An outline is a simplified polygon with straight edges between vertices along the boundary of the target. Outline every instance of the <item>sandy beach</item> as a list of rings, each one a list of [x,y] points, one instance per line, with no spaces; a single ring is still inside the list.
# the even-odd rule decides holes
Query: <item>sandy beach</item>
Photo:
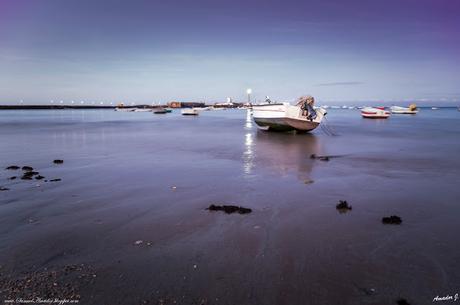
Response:
[[[356,110],[330,110],[327,125],[336,135],[329,135],[319,129],[310,134],[285,134],[259,131],[244,110],[204,112],[199,117],[183,117],[177,112],[157,117],[149,113],[126,113],[107,110],[13,110],[0,112],[0,185],[8,190],[0,191],[0,298],[4,300],[35,297],[77,300],[82,304],[392,304],[402,297],[412,304],[430,304],[436,296],[460,293],[460,248],[458,244],[460,183],[459,141],[460,117],[456,110],[444,109],[436,112],[422,111],[416,116],[395,116],[385,121],[363,120]],[[248,215],[205,210],[210,204],[243,206],[253,210]],[[21,180],[22,170],[5,170],[10,165],[31,166],[43,176],[43,180]],[[401,225],[383,225],[381,218],[397,214],[403,221]],[[335,209],[339,200],[347,200],[353,209],[341,214]],[[327,161],[310,158],[311,154],[333,156]],[[54,164],[53,159],[62,159],[64,164]]]

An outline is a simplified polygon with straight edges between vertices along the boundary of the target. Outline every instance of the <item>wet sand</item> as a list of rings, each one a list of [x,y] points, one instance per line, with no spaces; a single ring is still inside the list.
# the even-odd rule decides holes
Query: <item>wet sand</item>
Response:
[[[338,135],[330,136],[318,129],[312,134],[283,134],[258,131],[244,110],[204,112],[199,117],[182,117],[177,112],[160,117],[147,113],[126,113],[107,110],[0,111],[0,185],[10,190],[0,192],[0,248],[1,298],[48,294],[62,298],[80,298],[80,304],[395,304],[397,299],[404,298],[411,304],[429,304],[437,296],[460,293],[460,248],[459,243],[460,153],[460,115],[456,110],[422,111],[417,116],[394,116],[387,121],[363,120],[354,110],[330,110],[327,125]],[[31,166],[47,179],[60,178],[59,182],[6,179],[22,172],[2,169],[13,164]],[[211,204],[230,204],[251,208],[251,214],[229,214],[205,210]],[[403,220],[402,225],[382,225],[381,218],[398,214]],[[347,200],[354,209],[340,214],[335,207],[339,200]],[[12,291],[28,279],[36,284],[35,289]],[[311,159],[310,154],[339,156],[326,161]],[[53,164],[53,159],[64,159],[64,164]]]

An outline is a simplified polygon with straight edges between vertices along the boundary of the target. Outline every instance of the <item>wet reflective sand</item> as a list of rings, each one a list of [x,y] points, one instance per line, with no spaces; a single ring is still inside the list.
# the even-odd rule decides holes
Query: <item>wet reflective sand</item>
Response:
[[[149,113],[127,113],[102,110],[4,111],[0,112],[0,164],[2,168],[13,164],[32,166],[48,179],[61,178],[61,182],[7,180],[15,171],[0,170],[0,185],[10,190],[0,192],[0,261],[2,277],[18,277],[31,271],[56,268],[72,264],[83,264],[93,267],[96,278],[78,288],[82,304],[184,304],[393,304],[400,296],[415,304],[428,304],[437,296],[460,293],[460,247],[458,243],[460,183],[460,113],[454,110],[422,111],[415,116],[394,116],[384,121],[361,119],[357,110],[330,110],[327,125],[337,136],[330,136],[318,129],[311,134],[283,134],[258,131],[244,110],[204,112],[199,117],[184,117],[176,113],[160,116]],[[213,203],[241,205],[253,209],[248,215],[209,212],[204,209]],[[381,217],[400,215],[404,222],[399,226],[382,225]],[[346,200],[354,207],[350,213],[340,214],[334,207],[339,200]],[[311,159],[310,154],[338,156],[327,162]],[[64,159],[63,165],[52,164],[53,159]]]

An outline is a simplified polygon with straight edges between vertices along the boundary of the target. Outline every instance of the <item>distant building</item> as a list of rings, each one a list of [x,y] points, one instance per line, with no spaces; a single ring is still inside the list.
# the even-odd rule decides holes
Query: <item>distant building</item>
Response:
[[[206,106],[205,103],[201,102],[181,102],[181,107],[183,108],[200,107],[204,107]]]
[[[169,102],[168,103],[168,107],[173,108],[181,108],[182,106],[181,107],[181,102],[173,101]]]
[[[184,108],[201,107],[205,107],[205,103],[199,102],[182,102],[172,101],[168,103],[168,107],[173,108]]]

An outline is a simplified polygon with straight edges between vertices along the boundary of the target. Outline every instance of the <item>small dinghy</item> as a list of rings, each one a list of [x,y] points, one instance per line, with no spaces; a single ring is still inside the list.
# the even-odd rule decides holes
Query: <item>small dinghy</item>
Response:
[[[119,107],[115,108],[115,111],[129,112],[133,112],[137,109],[135,108],[130,108]]]
[[[414,114],[419,113],[415,104],[411,104],[409,107],[405,107],[395,106],[390,107],[391,113],[396,114]]]
[[[160,107],[153,110],[154,115],[155,114],[166,114],[168,111],[164,108]]]
[[[181,110],[181,114],[184,115],[198,115],[199,113],[198,109],[194,108],[185,108]]]
[[[390,116],[390,112],[385,110],[384,107],[365,107],[361,110],[361,114],[363,118],[385,119],[386,119]]]

